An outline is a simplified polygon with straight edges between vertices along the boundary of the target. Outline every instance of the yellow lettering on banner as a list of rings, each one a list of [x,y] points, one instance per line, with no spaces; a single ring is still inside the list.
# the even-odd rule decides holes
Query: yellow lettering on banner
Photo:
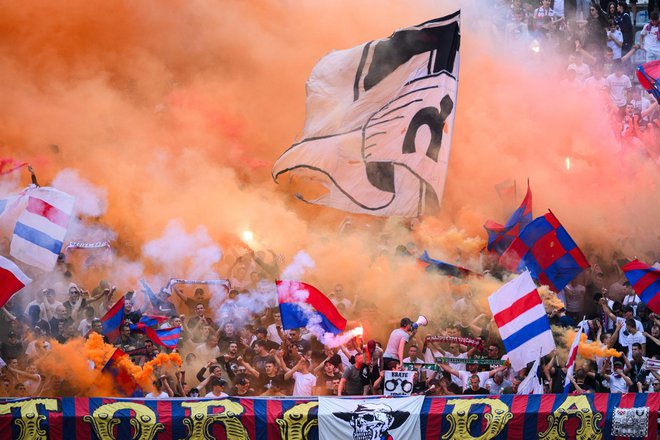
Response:
[[[135,433],[131,440],[152,440],[158,431],[164,430],[164,425],[157,422],[156,414],[149,407],[135,402],[115,402],[99,406],[91,415],[87,415],[83,417],[84,422],[91,424],[98,437],[105,440],[106,439],[117,440],[113,432],[116,425],[120,424],[120,418],[114,415],[121,410],[130,410],[135,413],[135,417],[130,417],[130,423]]]
[[[318,418],[309,418],[309,413],[312,408],[318,407],[318,402],[307,402],[307,403],[296,405],[284,413],[281,418],[276,419],[276,422],[279,426],[280,434],[282,440],[306,440],[310,438],[309,435],[311,428],[318,425]]]
[[[451,413],[447,415],[450,425],[449,431],[442,436],[442,439],[452,439],[456,438],[461,439],[486,440],[491,439],[498,435],[513,416],[508,407],[505,403],[497,399],[482,398],[484,399],[449,399],[446,404],[455,406]],[[482,414],[487,422],[486,431],[478,437],[474,437],[470,433],[471,424],[479,419],[479,414],[469,414],[471,406],[480,404],[487,405],[490,407],[490,413]]]
[[[183,422],[187,427],[189,434],[187,439],[192,440],[215,440],[209,429],[212,425],[217,422],[222,424],[226,431],[227,438],[233,440],[249,440],[249,436],[239,417],[245,411],[244,407],[237,403],[227,399],[215,400],[195,402],[182,402],[181,406],[185,408],[189,408],[191,413],[189,418],[185,418]],[[213,407],[222,407],[224,411],[218,414],[208,414],[208,410]]]
[[[581,422],[581,426],[575,433],[576,438],[586,438],[594,440],[599,440],[603,438],[602,430],[598,425],[603,416],[599,413],[593,410],[586,396],[567,396],[561,404],[553,413],[548,416],[548,427],[544,432],[539,434],[539,439],[552,439],[567,438],[564,427],[565,423],[569,418],[574,416],[579,418]]]
[[[43,405],[46,411],[59,411],[57,399],[39,398],[41,399],[32,399],[0,404],[0,415],[4,415],[11,414],[12,409],[20,408],[20,418],[14,420],[14,422],[20,429],[20,433],[16,440],[28,440],[26,439],[45,440],[48,432],[40,427],[41,421],[45,420],[46,416],[38,414],[37,405]],[[8,435],[11,433],[5,433]]]

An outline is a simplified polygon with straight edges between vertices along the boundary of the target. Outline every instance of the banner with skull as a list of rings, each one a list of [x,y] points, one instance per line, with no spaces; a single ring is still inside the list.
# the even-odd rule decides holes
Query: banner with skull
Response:
[[[319,438],[325,438],[353,440],[392,440],[421,438],[420,427],[420,416],[424,400],[423,396],[396,398],[348,399],[319,397],[318,421],[319,425]]]
[[[312,200],[298,193],[301,200],[352,212],[383,216],[398,216],[413,217],[439,208],[447,170],[456,104],[460,33],[460,13],[456,13],[397,31],[388,38],[372,41],[350,49],[332,52],[319,61],[313,70],[307,84],[307,114],[301,140],[287,149],[275,163],[272,174],[275,181],[285,173],[309,179],[321,184],[327,192]]]

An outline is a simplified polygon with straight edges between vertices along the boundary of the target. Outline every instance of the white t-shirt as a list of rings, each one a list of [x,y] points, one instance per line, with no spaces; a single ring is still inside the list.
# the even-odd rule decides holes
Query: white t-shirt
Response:
[[[608,37],[607,46],[611,48],[613,52],[613,60],[621,59],[622,55],[622,48],[618,45],[612,39],[617,41],[621,43],[623,42],[623,36],[621,31],[617,29],[613,31],[608,30],[607,33]]]
[[[473,374],[467,371],[459,371],[462,389],[464,391],[470,387],[470,379]],[[486,382],[490,377],[490,372],[480,372],[474,373],[479,377],[480,381],[479,386],[483,388],[485,387]]]
[[[656,55],[660,55],[660,26],[652,26],[651,23],[647,23],[643,28],[640,35],[644,36],[644,49]]]
[[[316,376],[311,373],[304,374],[300,372],[295,371],[292,376],[294,379],[293,396],[300,397],[305,397],[313,395],[313,387],[316,386]]]
[[[631,82],[629,77],[625,75],[617,76],[616,73],[613,73],[607,77],[607,82],[609,90],[609,94],[610,98],[614,105],[618,107],[622,107],[626,105],[627,101],[627,92],[632,86]]]
[[[203,397],[208,398],[223,398],[228,397],[228,394],[221,392],[219,396],[214,394],[213,392],[209,392]]]
[[[627,393],[629,388],[625,380],[621,377],[615,377],[614,371],[610,376],[609,384],[610,386],[610,393]]]
[[[608,89],[608,83],[606,78],[602,77],[598,79],[593,76],[589,76],[584,83],[584,88],[587,90],[602,91]]]
[[[267,328],[267,339],[276,343],[280,346],[282,344],[282,340],[277,331],[276,324],[270,324]]]
[[[630,361],[632,358],[632,345],[635,343],[646,344],[646,337],[638,330],[634,335],[630,334],[627,336],[623,335],[623,331],[621,331],[620,334],[619,342],[622,346],[627,347],[628,353],[627,351],[627,356]]]
[[[573,69],[576,73],[576,77],[579,81],[584,82],[589,76],[590,78],[591,73],[589,65],[582,63],[579,65],[573,63],[568,66],[567,71]]]
[[[148,393],[145,397],[146,398],[151,398],[162,399],[169,398],[169,395],[164,391],[163,391],[159,394],[155,394],[152,392]]]

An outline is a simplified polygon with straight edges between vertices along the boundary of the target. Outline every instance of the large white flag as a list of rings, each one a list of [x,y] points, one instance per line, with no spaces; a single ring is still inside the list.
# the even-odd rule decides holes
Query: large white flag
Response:
[[[299,194],[301,200],[353,212],[384,216],[416,216],[440,206],[447,170],[456,104],[460,32],[460,13],[456,13],[397,31],[388,38],[372,41],[350,49],[331,52],[315,66],[307,84],[307,114],[301,140],[284,152],[274,165],[273,174],[274,181],[287,172],[319,181],[328,191],[312,201]]]
[[[319,425],[319,438],[336,440],[375,439],[408,440],[421,438],[420,425],[420,415],[425,396],[415,396],[413,397],[391,398],[349,399],[325,397],[319,397],[318,421]]]

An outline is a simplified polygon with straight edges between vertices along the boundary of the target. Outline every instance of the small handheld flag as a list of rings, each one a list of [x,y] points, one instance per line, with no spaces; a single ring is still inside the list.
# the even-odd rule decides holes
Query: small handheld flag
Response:
[[[497,252],[500,256],[504,252],[524,227],[532,221],[532,195],[530,187],[528,186],[526,195],[521,204],[513,213],[505,225],[502,225],[490,220],[485,223],[484,227],[488,233],[488,241],[487,250]]]
[[[17,292],[32,282],[32,280],[22,272],[18,266],[8,259],[0,256],[0,307],[4,306],[9,299]]]
[[[333,303],[321,292],[313,286],[301,282],[276,280],[278,299],[283,329],[293,329],[308,326],[308,324],[316,324],[326,332],[337,334],[341,333],[346,327],[347,321],[339,312]]]
[[[103,333],[110,341],[114,341],[119,336],[120,328],[124,321],[125,310],[124,309],[125,297],[122,297],[111,307],[101,319],[103,329]]]

